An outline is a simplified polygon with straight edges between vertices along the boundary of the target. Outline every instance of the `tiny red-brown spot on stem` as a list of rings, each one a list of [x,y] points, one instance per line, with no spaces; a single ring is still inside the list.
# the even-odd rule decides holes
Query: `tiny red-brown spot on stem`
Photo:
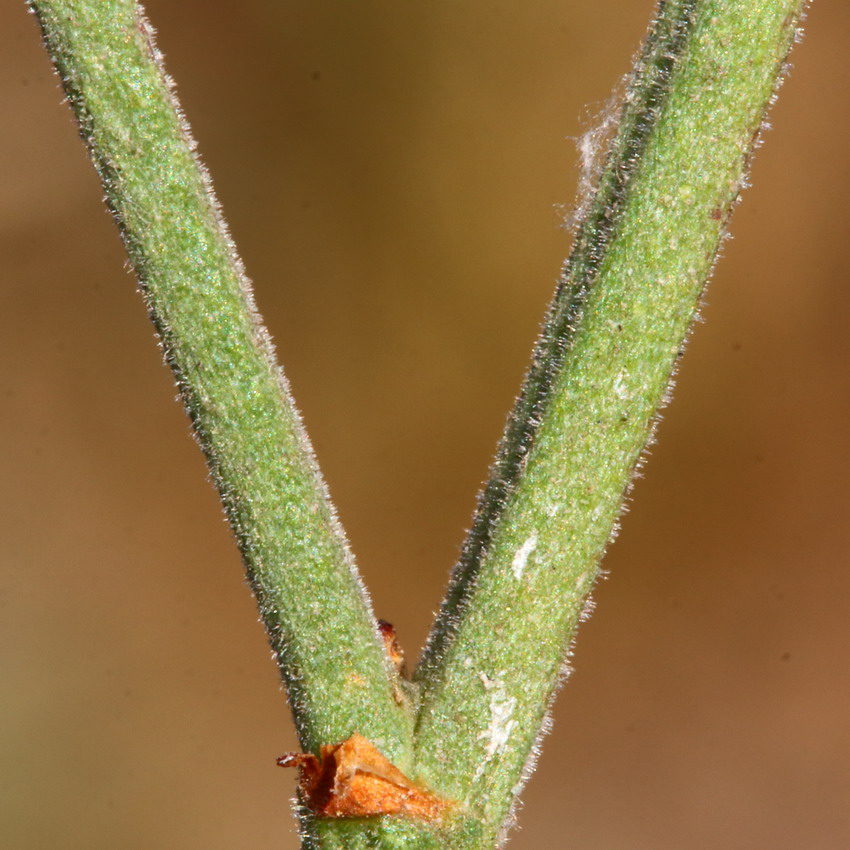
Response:
[[[392,662],[398,674],[404,677],[404,655],[397,638],[396,632],[394,626],[390,623],[384,620],[378,620],[378,627],[384,642],[385,650],[389,658]]]

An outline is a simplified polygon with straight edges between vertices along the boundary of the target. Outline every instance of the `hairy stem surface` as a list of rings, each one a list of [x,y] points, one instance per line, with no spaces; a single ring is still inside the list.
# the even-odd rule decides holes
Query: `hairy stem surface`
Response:
[[[413,741],[413,715],[400,691],[321,477],[243,273],[140,9],[133,0],[30,0],[106,191],[151,314],[239,544],[288,691],[303,748],[315,752],[359,732],[408,775],[455,804],[438,824],[397,816],[332,819],[301,812],[305,849],[486,849],[499,841],[538,737],[571,641],[698,304],[801,15],[804,0],[663,0],[627,87],[625,99],[565,270],[447,596],[415,678],[422,693]]]
[[[342,741],[357,730],[404,768],[409,764],[411,718],[394,700],[386,659],[367,600],[267,334],[255,309],[249,284],[231,242],[155,48],[150,28],[133,0],[32,0],[44,37],[102,181],[158,333],[235,535],[287,688],[303,748],[316,751],[321,744]]]
[[[444,794],[460,801],[488,828],[484,847],[498,838],[520,787],[577,627],[638,462],[648,440],[746,172],[747,164],[796,31],[803,4],[800,0],[670,0],[659,4],[657,16],[628,85],[617,129],[535,351],[533,364],[511,419],[450,588],[415,678],[423,689],[416,738],[419,774]]]

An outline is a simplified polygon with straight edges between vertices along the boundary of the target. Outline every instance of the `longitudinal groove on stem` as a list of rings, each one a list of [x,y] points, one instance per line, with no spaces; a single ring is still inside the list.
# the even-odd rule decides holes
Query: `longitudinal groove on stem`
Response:
[[[449,644],[499,520],[517,481],[543,419],[554,382],[572,342],[577,319],[620,220],[630,182],[640,162],[640,156],[664,100],[669,75],[686,42],[697,0],[686,0],[676,15],[665,16],[662,9],[655,30],[647,40],[626,85],[628,96],[592,201],[577,233],[572,253],[566,264],[532,356],[532,363],[506,427],[488,482],[480,496],[473,523],[452,576],[447,594],[415,675],[418,681],[426,682]]]
[[[662,3],[628,86],[618,128],[535,351],[532,366],[509,423],[491,476],[416,677],[422,693],[415,737],[419,775],[445,795],[460,800],[496,842],[522,783],[562,667],[639,460],[649,437],[741,185],[749,157],[794,36],[803,0],[668,0]]]

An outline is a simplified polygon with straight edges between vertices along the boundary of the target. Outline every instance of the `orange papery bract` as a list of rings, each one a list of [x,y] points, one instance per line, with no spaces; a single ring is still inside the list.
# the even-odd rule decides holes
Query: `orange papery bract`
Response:
[[[430,821],[438,820],[452,807],[451,803],[414,784],[397,768],[366,738],[356,733],[340,744],[322,746],[319,758],[310,753],[290,753],[278,759],[277,763],[284,767],[298,767],[300,771],[299,786],[305,805],[318,816],[336,818],[387,815],[403,815]]]

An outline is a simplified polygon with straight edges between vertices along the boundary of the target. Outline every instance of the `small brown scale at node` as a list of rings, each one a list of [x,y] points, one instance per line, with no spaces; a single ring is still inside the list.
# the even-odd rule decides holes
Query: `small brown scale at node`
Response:
[[[384,645],[385,652],[393,667],[394,676],[391,676],[391,685],[395,701],[400,706],[411,708],[411,701],[416,689],[408,680],[404,656],[403,652],[398,641],[394,625],[384,620],[378,620],[378,630]]]
[[[396,632],[394,626],[390,623],[384,620],[378,620],[378,629],[383,640],[386,653],[393,664],[398,675],[406,679],[404,655],[397,638]]]
[[[319,817],[364,817],[380,815],[405,815],[430,821],[438,820],[453,804],[415,785],[397,768],[366,738],[356,733],[340,744],[322,746],[319,758],[310,753],[290,753],[278,759],[277,763],[284,767],[298,767],[300,771],[299,787],[307,806]]]

